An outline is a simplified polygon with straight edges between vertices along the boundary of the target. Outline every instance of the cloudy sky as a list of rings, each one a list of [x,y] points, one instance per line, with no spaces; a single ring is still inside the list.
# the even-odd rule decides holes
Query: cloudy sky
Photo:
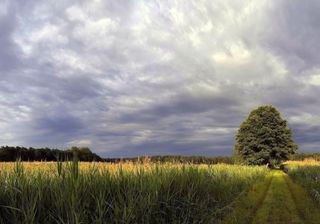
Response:
[[[193,1],[177,0],[105,0],[69,1],[65,0],[37,1],[0,0],[0,145],[18,145],[38,147],[44,146],[66,148],[73,145],[88,146],[101,156],[120,157],[150,154],[217,155],[228,155],[232,153],[235,133],[241,122],[251,110],[262,104],[273,104],[278,108],[293,130],[295,140],[299,143],[301,151],[318,151],[320,143],[320,2],[316,0],[303,1],[297,0],[254,0],[250,1],[224,0],[197,0]]]

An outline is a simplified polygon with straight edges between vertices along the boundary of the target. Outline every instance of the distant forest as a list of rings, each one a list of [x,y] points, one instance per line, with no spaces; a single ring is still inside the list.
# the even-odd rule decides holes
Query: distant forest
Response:
[[[166,155],[162,156],[158,155],[156,156],[151,156],[137,157],[121,159],[121,161],[129,162],[138,162],[142,163],[144,162],[165,163],[181,163],[202,164],[219,164],[217,163],[233,164],[237,161],[236,160],[235,158],[231,156],[218,156],[214,157],[198,156],[184,156],[170,155]]]
[[[121,162],[138,162],[136,163],[153,162],[163,163],[172,162],[186,163],[201,164],[214,164],[221,163],[234,164],[234,158],[229,156],[214,157],[196,156],[174,156],[170,155],[164,156],[149,156],[126,158],[102,158],[96,154],[91,151],[88,147],[73,147],[69,149],[65,150],[45,148],[29,148],[17,146],[0,146],[0,161],[5,162],[15,161],[19,160],[24,161],[67,161],[71,160],[76,159],[80,161],[87,161],[110,162],[116,163]]]
[[[214,157],[198,156],[177,156],[173,155],[155,156],[149,156],[126,158],[103,158],[98,155],[94,153],[87,147],[73,147],[69,149],[65,150],[45,148],[30,148],[15,146],[0,146],[0,161],[5,162],[15,161],[19,160],[24,161],[68,161],[76,159],[80,161],[114,162],[112,163],[125,162],[143,163],[146,162],[164,163],[173,162],[183,163],[200,164],[216,164],[221,163],[230,164],[239,163],[238,158],[231,156],[218,156]],[[302,160],[311,158],[320,161],[320,153],[296,153],[289,158],[292,160]]]
[[[240,158],[236,156],[217,156],[213,157],[207,156],[181,156],[167,155],[165,156],[152,156],[128,158],[120,159],[109,159],[110,161],[114,162],[125,161],[138,162],[142,162],[142,163],[146,161],[162,163],[171,162],[185,163],[198,164],[216,164],[220,163],[229,164],[241,164],[242,162]],[[313,159],[319,161],[320,161],[320,153],[314,152],[316,153],[296,153],[290,156],[288,160],[296,160],[296,161],[308,159]]]
[[[101,157],[94,153],[87,147],[73,147],[70,149],[64,150],[45,148],[31,148],[33,147],[28,148],[16,146],[17,147],[7,146],[2,146],[0,149],[0,161],[5,161],[5,162],[21,160],[22,161],[63,161],[77,159],[81,161],[105,161]]]

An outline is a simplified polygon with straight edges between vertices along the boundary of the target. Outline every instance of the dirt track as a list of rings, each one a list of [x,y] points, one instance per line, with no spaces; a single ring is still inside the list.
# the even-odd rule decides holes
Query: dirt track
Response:
[[[272,170],[263,182],[256,185],[243,197],[239,201],[233,212],[225,217],[222,223],[227,224],[251,224],[304,224],[302,223],[311,224],[316,224],[320,223],[320,218],[319,213],[320,209],[310,197],[306,191],[301,187],[292,182],[289,176],[280,170]]]

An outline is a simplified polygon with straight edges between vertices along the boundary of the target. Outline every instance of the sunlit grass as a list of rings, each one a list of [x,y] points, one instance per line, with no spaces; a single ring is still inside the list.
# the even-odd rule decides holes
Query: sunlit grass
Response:
[[[315,201],[320,204],[320,161],[319,161],[312,159],[307,159],[303,161],[291,161],[286,163],[285,166],[285,170],[290,176],[293,180],[301,185],[306,188]]]
[[[58,162],[60,163],[29,162],[23,163],[18,162],[14,163],[0,163],[0,223],[215,223],[223,213],[223,208],[229,204],[242,192],[250,187],[255,182],[262,179],[269,171],[264,167],[252,167],[220,164],[216,165],[166,164],[146,163],[122,163],[118,164],[98,163]]]
[[[305,159],[300,161],[288,161],[284,163],[286,165],[291,167],[292,168],[302,166],[320,166],[320,161],[310,158],[309,159]]]
[[[265,224],[296,223],[318,224],[320,219],[319,208],[311,199],[305,189],[291,180],[289,176],[280,170],[272,170],[263,181],[257,183],[242,197],[236,202],[236,206],[232,209],[233,212],[227,215],[221,224],[246,224],[250,223]]]

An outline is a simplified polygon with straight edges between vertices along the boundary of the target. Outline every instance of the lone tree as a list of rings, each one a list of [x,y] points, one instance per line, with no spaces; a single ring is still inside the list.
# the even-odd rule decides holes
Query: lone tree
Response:
[[[280,164],[282,160],[287,160],[290,154],[294,154],[298,147],[293,140],[291,130],[288,128],[286,120],[282,119],[280,114],[274,106],[266,105],[253,110],[245,121],[243,121],[236,136],[236,140],[235,151],[239,156],[243,158],[246,163],[252,165],[258,165],[269,164],[272,166]]]

